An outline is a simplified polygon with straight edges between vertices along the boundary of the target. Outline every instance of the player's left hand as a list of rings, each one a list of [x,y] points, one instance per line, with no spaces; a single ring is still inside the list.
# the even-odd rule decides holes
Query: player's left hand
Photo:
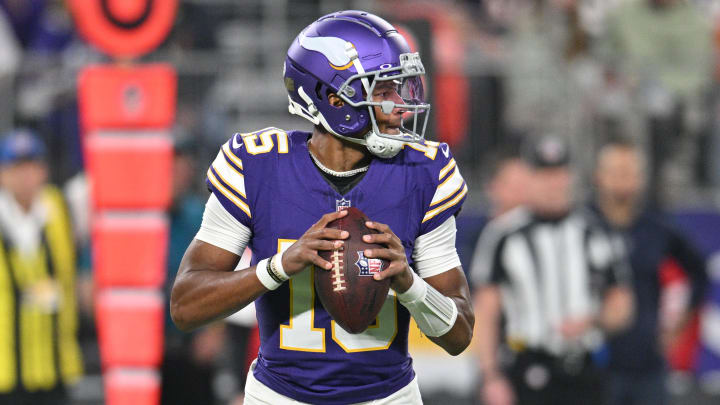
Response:
[[[374,275],[375,280],[391,279],[391,283],[390,287],[398,293],[403,293],[412,285],[413,279],[412,271],[409,266],[401,240],[395,235],[388,225],[372,221],[366,221],[366,227],[379,231],[381,233],[364,235],[362,240],[367,243],[373,243],[387,246],[387,248],[366,249],[364,253],[366,257],[373,258],[381,258],[389,261],[390,265],[384,270],[379,273]]]

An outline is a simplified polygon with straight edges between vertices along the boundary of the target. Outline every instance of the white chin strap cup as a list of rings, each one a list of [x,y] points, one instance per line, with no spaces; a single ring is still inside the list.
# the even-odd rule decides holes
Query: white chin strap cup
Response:
[[[404,142],[381,137],[371,131],[365,137],[365,143],[368,150],[373,154],[381,158],[391,158],[397,155],[403,147]]]

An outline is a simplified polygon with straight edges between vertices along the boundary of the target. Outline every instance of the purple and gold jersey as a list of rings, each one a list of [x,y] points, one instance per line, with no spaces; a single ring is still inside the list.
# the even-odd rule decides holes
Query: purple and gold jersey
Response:
[[[459,211],[467,192],[467,187],[446,145],[427,141],[423,144],[409,144],[393,159],[373,159],[365,176],[345,195],[338,194],[313,164],[306,145],[311,133],[268,128],[254,133],[234,135],[221,149],[207,173],[207,184],[228,212],[253,232],[250,242],[254,263],[286,249],[323,215],[346,206],[356,206],[372,220],[387,224],[402,241],[411,267],[415,238],[432,230]],[[315,296],[313,279],[316,268],[307,268],[273,291],[267,292],[255,301],[261,344],[254,374],[257,379],[278,393],[303,402],[330,404],[356,403],[386,397],[408,384],[415,377],[407,347],[409,315],[391,290],[374,324],[361,334],[349,334],[334,322]]]

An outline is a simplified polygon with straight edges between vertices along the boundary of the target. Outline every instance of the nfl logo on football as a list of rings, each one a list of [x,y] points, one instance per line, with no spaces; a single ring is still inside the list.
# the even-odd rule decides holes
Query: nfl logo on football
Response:
[[[336,200],[336,211],[340,211],[351,207],[351,201],[343,198],[344,199],[338,200]]]
[[[366,258],[363,251],[357,251],[358,259],[355,264],[360,269],[359,276],[371,276],[378,273],[382,270],[382,260],[375,258]]]

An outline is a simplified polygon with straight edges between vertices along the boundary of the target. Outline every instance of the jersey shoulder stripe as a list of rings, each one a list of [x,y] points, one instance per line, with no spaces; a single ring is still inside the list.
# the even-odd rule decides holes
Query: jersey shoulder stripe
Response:
[[[221,150],[216,157],[211,166],[217,178],[230,188],[235,194],[243,199],[247,200],[247,194],[246,196],[244,176],[238,168],[231,161],[227,159],[225,152]]]
[[[230,141],[226,142],[222,147],[222,151],[228,163],[235,165],[238,170],[243,170],[243,164],[241,159],[233,151],[230,146],[230,142],[237,143],[236,138],[237,134],[232,137]]]
[[[436,191],[430,204],[430,207],[435,206],[445,201],[460,191],[465,185],[464,179],[455,165],[453,165],[450,175],[445,176],[437,187]]]
[[[248,204],[241,199],[228,188],[227,184],[222,181],[215,175],[214,171],[211,166],[207,173],[208,181],[212,191],[217,191],[216,195],[221,202],[224,200],[231,202],[246,214],[248,218],[252,218]]]
[[[254,202],[259,198],[257,194],[262,187],[263,181],[276,165],[276,158],[289,152],[290,145],[288,133],[280,128],[268,127],[257,131],[246,133],[238,132],[231,136],[221,147],[208,170],[206,183],[209,188],[228,211],[238,220],[246,226],[251,226],[251,222],[254,212]]]
[[[245,176],[244,172],[245,166],[243,159],[245,156],[242,151],[243,144],[237,141],[242,139],[240,134],[234,134],[228,141],[223,144],[209,168],[207,172],[207,184],[209,188],[223,205],[231,212],[235,213],[241,222],[245,219],[250,220],[252,216],[251,210],[246,188]],[[238,209],[232,209],[233,206]]]
[[[459,193],[456,194],[454,198],[442,205],[427,212],[423,218],[422,222],[424,223],[429,220],[447,210],[451,208],[456,206],[462,202],[468,191],[467,185],[463,181],[463,186]]]
[[[438,181],[442,181],[443,177],[445,177],[452,169],[456,167],[456,162],[454,158],[451,158],[448,164],[440,170],[438,177]]]
[[[455,215],[459,210],[468,192],[468,187],[461,173],[456,161],[451,154],[449,147],[446,143],[428,142],[426,140],[424,147],[431,149],[430,155],[431,159],[426,158],[425,165],[428,176],[426,182],[429,188],[430,197],[425,204],[422,224],[431,221],[430,225],[425,227],[427,231],[443,222],[451,215]]]

